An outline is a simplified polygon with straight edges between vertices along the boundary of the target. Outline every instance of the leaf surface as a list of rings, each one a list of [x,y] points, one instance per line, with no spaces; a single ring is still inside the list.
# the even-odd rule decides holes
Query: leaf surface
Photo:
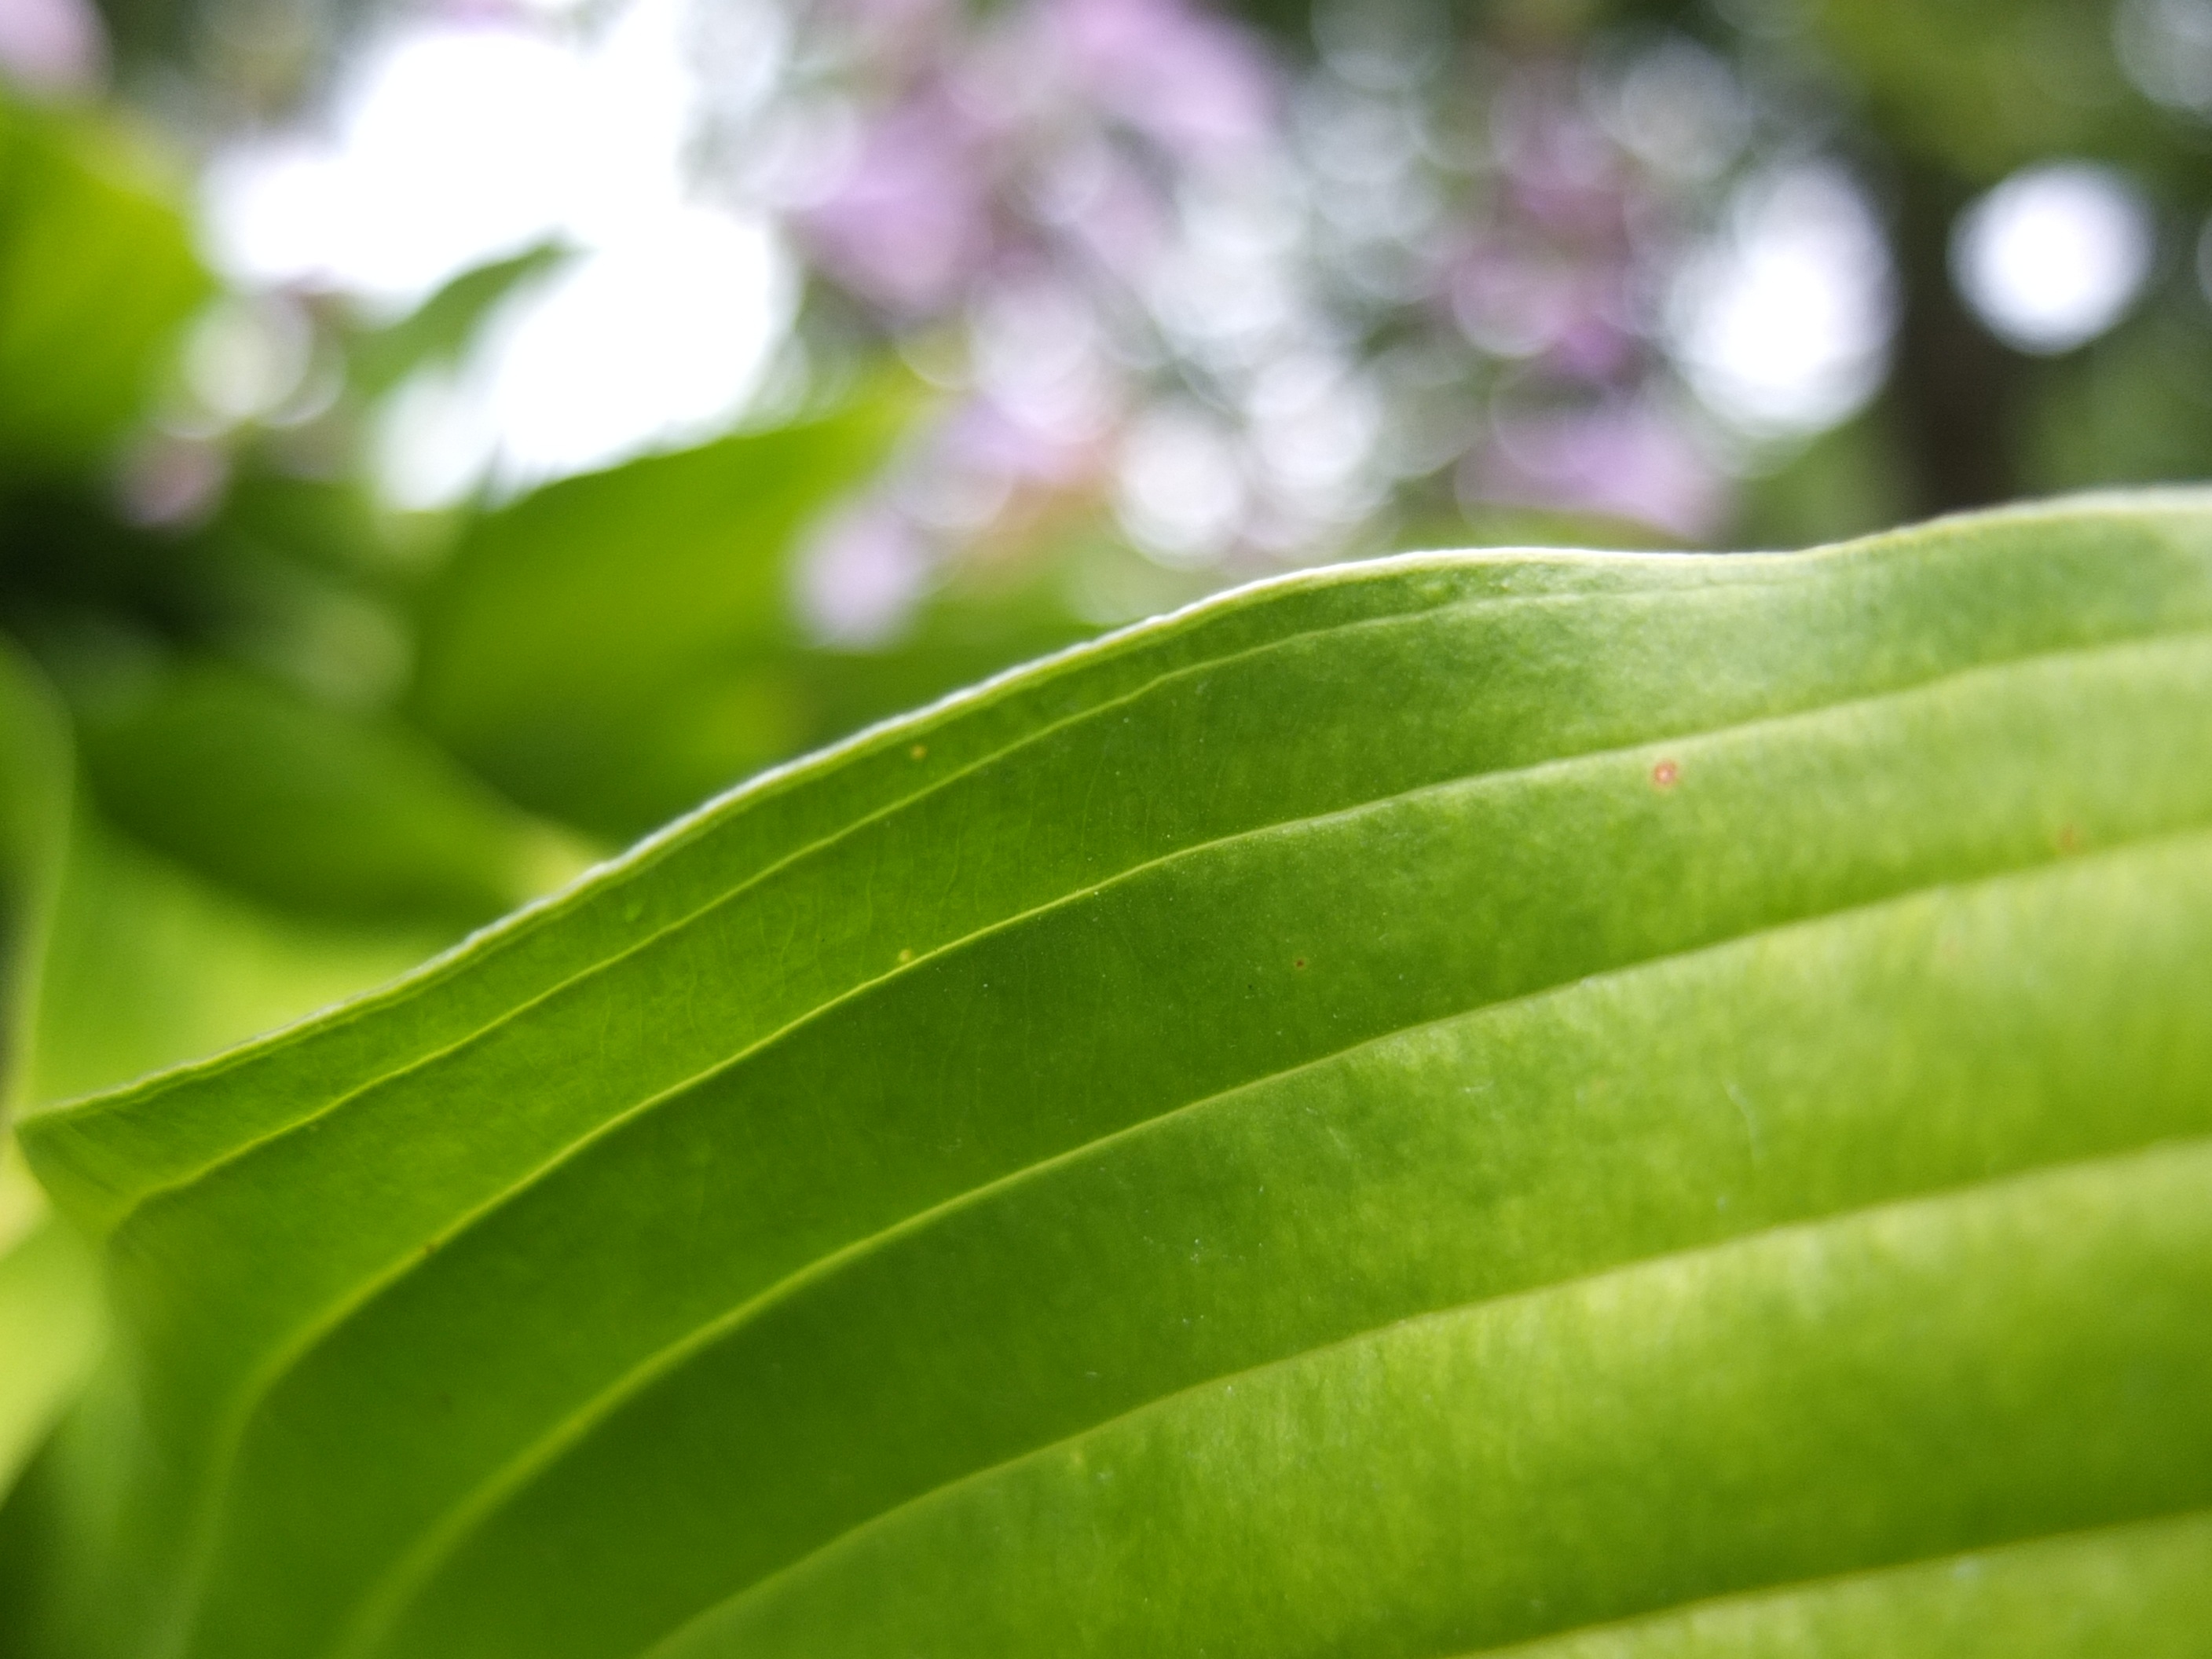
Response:
[[[605,1656],[855,1652],[1447,1655],[1553,1638],[1656,1652],[1811,1651],[1925,1605],[1891,1650],[1945,1652],[1980,1595],[2031,1653],[2074,1651],[2033,1600],[2063,1596],[2149,1651],[2185,1626],[2212,1491],[2212,505],[2173,495],[2061,504],[1782,556],[1422,556],[1269,584],[1072,652],[759,780],[394,988],[262,1043],[26,1124],[40,1177],[104,1248],[126,1342],[26,1492],[45,1520],[29,1619],[55,1655]]]

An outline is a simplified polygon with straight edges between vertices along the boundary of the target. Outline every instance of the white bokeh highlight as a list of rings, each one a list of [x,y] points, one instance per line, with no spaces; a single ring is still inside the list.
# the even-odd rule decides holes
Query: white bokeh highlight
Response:
[[[643,453],[708,438],[738,416],[789,322],[797,282],[781,246],[764,226],[696,209],[674,212],[605,247],[579,252],[520,288],[489,318],[463,365],[420,371],[386,404],[374,448],[377,479],[393,504],[417,510],[448,505],[486,482],[501,496]]]
[[[572,179],[590,149],[580,116],[592,100],[583,60],[552,40],[511,27],[435,25],[404,31],[364,57],[340,92],[329,136],[283,135],[246,142],[217,156],[204,179],[204,222],[210,255],[225,274],[246,286],[304,285],[342,291],[390,314],[402,313],[459,273],[560,235],[571,215]]]
[[[1759,441],[1802,438],[1835,425],[1863,407],[1881,384],[1896,319],[1896,280],[1881,228],[1863,192],[1838,167],[1806,162],[1757,177],[1738,188],[1714,246],[1687,265],[1672,298],[1669,333],[1676,358],[1700,401],[1737,430]]]
[[[2156,246],[2150,210],[2123,173],[2089,162],[2060,161],[2022,168],[1969,205],[1954,228],[1950,251],[1952,274],[1962,295],[1990,331],[2021,351],[2053,356],[2075,349],[2110,330],[2136,298],[2149,274]]]
[[[1142,553],[1170,568],[1198,568],[1215,556],[1236,532],[1247,507],[1247,489],[1236,446],[1218,419],[1194,404],[1170,403],[1147,410],[1133,423],[1123,440],[1115,480],[1115,507],[1118,520]]]
[[[2123,68],[2140,89],[2159,103],[2202,117],[2212,113],[2212,0],[2124,0],[2114,14],[2115,48]]]
[[[371,316],[399,317],[465,270],[542,246],[567,249],[568,257],[505,299],[459,364],[429,368],[393,393],[380,412],[373,470],[386,497],[410,509],[447,506],[488,485],[499,494],[708,435],[739,415],[789,324],[794,284],[790,262],[765,217],[696,200],[687,150],[705,112],[689,0],[633,0],[612,11],[404,24],[358,58],[334,95],[322,130],[259,136],[217,155],[203,178],[203,234],[216,267],[245,290],[305,289],[343,294]],[[772,57],[782,36],[766,26],[755,33]]]

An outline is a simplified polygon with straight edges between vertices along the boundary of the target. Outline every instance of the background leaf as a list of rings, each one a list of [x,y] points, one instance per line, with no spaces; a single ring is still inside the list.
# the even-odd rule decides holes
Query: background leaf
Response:
[[[70,793],[70,754],[65,711],[36,671],[13,649],[0,641],[0,1001],[5,1006],[4,1048],[0,1048],[0,1127],[25,1096],[40,961],[46,949],[66,843]]]
[[[130,155],[125,140],[90,121],[24,106],[0,92],[0,448],[11,471],[79,466],[97,456],[142,406],[159,347],[210,291],[179,215],[142,183],[143,159]]]
[[[93,1255],[65,1226],[54,1219],[20,1155],[13,1133],[13,1108],[30,1093],[37,974],[46,941],[67,826],[69,764],[65,722],[58,702],[14,652],[0,647],[0,997],[9,1017],[0,1055],[0,1498],[10,1489],[19,1469],[81,1384],[94,1356],[100,1324]]]
[[[10,1151],[0,1156],[0,1496],[8,1492],[22,1464],[74,1395],[97,1353],[100,1328],[94,1261],[90,1252],[55,1218],[35,1212],[27,1179]]]
[[[789,672],[799,643],[790,619],[791,547],[797,532],[882,461],[906,407],[885,395],[818,422],[746,435],[559,483],[471,522],[422,605],[422,658],[411,709],[427,729],[520,802],[604,834],[633,835],[805,744],[820,718]]]
[[[376,922],[337,921],[288,913],[210,880],[106,824],[93,806],[81,805],[72,824],[68,861],[41,981],[27,1093],[46,1102],[104,1089],[283,1025],[417,963],[448,940],[448,929],[418,918]]]
[[[489,921],[578,871],[586,860],[574,842],[530,821],[405,727],[342,714],[212,661],[136,675],[88,698],[80,727],[86,770],[106,813],[143,842],[216,876],[242,893],[303,915],[359,921],[408,919],[464,927]]]

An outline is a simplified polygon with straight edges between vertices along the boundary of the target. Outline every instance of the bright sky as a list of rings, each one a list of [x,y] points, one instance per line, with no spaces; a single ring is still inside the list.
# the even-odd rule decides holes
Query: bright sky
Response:
[[[246,288],[307,285],[351,295],[372,314],[401,315],[456,275],[548,241],[573,250],[571,259],[512,296],[458,372],[432,370],[394,395],[379,452],[382,483],[399,503],[426,507],[460,497],[486,477],[503,491],[702,434],[739,410],[788,324],[794,286],[788,259],[766,222],[693,199],[684,159],[703,97],[691,63],[687,0],[632,0],[595,29],[550,19],[404,25],[355,61],[319,131],[274,135],[240,143],[217,158],[204,179],[204,222],[211,258]],[[779,48],[771,13],[755,6],[754,46],[763,53]]]

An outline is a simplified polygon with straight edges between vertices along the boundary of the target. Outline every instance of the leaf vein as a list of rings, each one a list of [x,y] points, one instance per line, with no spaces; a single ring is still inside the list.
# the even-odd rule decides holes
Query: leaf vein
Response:
[[[1032,1162],[951,1196],[813,1260],[657,1349],[561,1419],[442,1516],[362,1596],[355,1630],[331,1650],[332,1659],[352,1659],[372,1645],[404,1604],[489,1516],[632,1399],[726,1336],[853,1265],[958,1214],[1114,1146],[1142,1138],[1231,1097],[1255,1091],[1417,1032],[1552,997],[1582,985],[1612,981],[1766,937],[1823,929],[1845,918],[1906,902],[1942,884],[1932,881],[1873,900],[1762,926],[1686,949],[1675,950],[1401,1026],[1235,1084]],[[2205,840],[2209,823],[2124,842],[2074,862],[2115,864],[2169,844]],[[2039,875],[2067,860],[2049,855],[1965,884],[1972,888]],[[1730,1237],[1730,1244],[1830,1217],[1798,1216]],[[1293,1352],[1224,1375],[1231,1380],[1299,1357]],[[1158,1402],[1157,1398],[1126,1408],[1079,1431],[1083,1434]],[[1540,1284],[1461,1306],[1542,1291]],[[1371,1333],[1359,1332],[1300,1352],[1310,1352]],[[1652,1255],[1612,1265],[1609,1273],[1662,1257]],[[1174,1393],[1225,1380],[1214,1376]],[[921,1501],[927,1492],[893,1507]],[[1565,1283],[1601,1274],[1572,1275]]]
[[[1024,1461],[1087,1440],[1133,1419],[1212,1390],[1361,1343],[1399,1325],[1455,1318],[1520,1301],[1529,1301],[1644,1272],[1686,1272],[1694,1264],[1747,1249],[1785,1233],[1814,1233],[1887,1211],[1953,1205],[1982,1190],[2076,1170],[2142,1159],[2149,1147],[2061,1159],[2008,1174],[1819,1214],[1768,1223],[1724,1239],[1626,1260],[1561,1279],[1439,1308],[1320,1342],[1149,1398],[1060,1437],[944,1480],[871,1516],[717,1600],[640,1652],[636,1659],[653,1659],[672,1641],[747,1596],[793,1575],[860,1534],[877,1529],[957,1488],[980,1484]],[[2154,1142],[2155,1155],[2200,1153],[2212,1148],[2212,1135]]]

